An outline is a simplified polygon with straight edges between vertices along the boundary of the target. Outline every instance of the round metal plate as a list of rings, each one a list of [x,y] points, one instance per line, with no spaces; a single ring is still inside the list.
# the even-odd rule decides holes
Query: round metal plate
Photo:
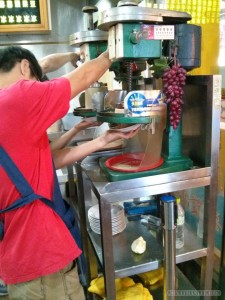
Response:
[[[77,107],[79,108],[74,109],[73,113],[75,116],[86,117],[92,117],[96,116],[97,112],[92,110],[93,109],[86,109],[82,107]]]
[[[70,35],[69,40],[70,46],[74,46],[78,47],[83,44],[85,43],[99,41],[107,41],[108,39],[108,33],[104,31],[98,30],[92,30],[88,31],[83,31],[74,33]]]
[[[188,13],[175,11],[160,9],[132,6],[122,6],[120,7],[114,7],[99,13],[98,24],[98,29],[104,31],[108,31],[110,27],[118,23],[140,22],[149,23],[156,24],[154,23],[173,24],[185,23],[193,18]]]
[[[125,117],[125,115],[124,114],[109,112],[98,112],[97,115],[97,121],[102,122],[112,123],[119,124],[147,124],[149,123],[151,118],[149,116],[145,117]]]

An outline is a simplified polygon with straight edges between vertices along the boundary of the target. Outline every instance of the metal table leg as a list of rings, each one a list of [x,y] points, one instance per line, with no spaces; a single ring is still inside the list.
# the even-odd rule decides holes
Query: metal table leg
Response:
[[[176,280],[176,258],[175,239],[175,235],[174,214],[174,205],[175,197],[171,196],[162,196],[161,201],[163,202],[164,210],[164,300],[175,300]]]

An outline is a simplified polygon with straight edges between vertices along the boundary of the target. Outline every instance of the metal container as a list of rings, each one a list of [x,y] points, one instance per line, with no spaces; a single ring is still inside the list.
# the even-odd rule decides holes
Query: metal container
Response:
[[[103,92],[106,93],[107,91],[107,86],[103,85],[102,86],[99,82],[98,85],[95,85],[85,90],[85,108],[88,109],[93,109],[93,95],[99,92]]]
[[[108,92],[105,96],[104,101],[104,109],[107,110],[113,110],[119,106],[124,104],[123,103],[124,99],[127,94],[127,91],[125,90],[121,90],[117,89],[119,90],[112,90]]]

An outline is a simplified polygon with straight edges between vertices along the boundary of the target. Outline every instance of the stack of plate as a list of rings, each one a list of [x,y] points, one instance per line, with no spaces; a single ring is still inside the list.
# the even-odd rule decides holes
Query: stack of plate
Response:
[[[112,206],[111,204],[111,208],[112,228],[112,234],[114,235],[119,233],[123,231],[126,227],[126,220],[123,207],[117,204],[113,204]],[[100,220],[99,205],[93,205],[88,211],[88,217],[91,229],[96,233],[101,235]]]

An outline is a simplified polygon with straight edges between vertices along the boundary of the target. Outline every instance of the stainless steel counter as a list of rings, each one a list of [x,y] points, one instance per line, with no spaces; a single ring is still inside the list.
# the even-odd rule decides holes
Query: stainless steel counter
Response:
[[[203,186],[209,187],[211,183],[211,167],[200,168],[179,172],[119,181],[115,182],[109,182],[98,164],[98,156],[85,159],[81,164],[76,164],[76,169],[78,176],[79,188],[81,192],[80,197],[81,205],[80,209],[82,222],[81,227],[86,240],[90,241],[97,260],[102,267],[106,282],[107,299],[115,299],[114,278],[119,277],[125,277],[159,268],[164,263],[164,249],[163,245],[162,232],[154,232],[149,230],[137,221],[129,221],[125,230],[118,235],[112,236],[111,208],[111,204],[117,202],[135,198],[161,194]],[[176,264],[194,259],[208,256],[208,250],[205,245],[205,241],[198,238],[195,231],[194,233],[186,223],[185,234],[185,246],[181,249],[176,251]],[[87,208],[94,204],[92,202],[91,190],[96,197],[99,204],[100,213],[101,235],[94,233],[90,228],[87,218]],[[136,255],[132,252],[130,247],[133,241],[141,235],[147,242],[147,251],[141,255]],[[85,251],[90,252],[90,246],[86,245]],[[91,255],[89,264],[93,264],[93,255]],[[93,278],[94,274],[90,270],[89,278]]]
[[[114,202],[123,201],[129,199],[159,194],[191,188],[210,185],[211,168],[210,167],[194,169],[185,171],[146,177],[139,178],[120,181],[114,182],[108,182],[107,178],[97,163],[88,163],[84,160],[81,167],[85,172],[86,175],[89,179],[96,194],[103,198],[109,202]]]

